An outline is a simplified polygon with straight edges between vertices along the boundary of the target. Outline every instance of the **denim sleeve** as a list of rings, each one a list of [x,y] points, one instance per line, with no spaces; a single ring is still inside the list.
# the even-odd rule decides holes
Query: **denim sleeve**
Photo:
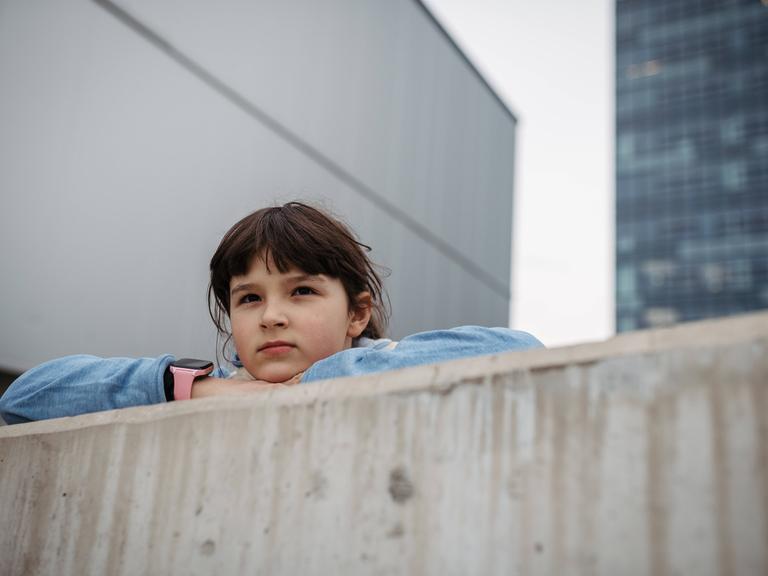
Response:
[[[155,358],[103,358],[87,355],[75,355],[52,360],[29,370],[15,380],[0,399],[0,415],[8,425],[50,418],[54,418],[127,407],[166,402],[162,377],[166,368],[175,358],[169,354]]]
[[[307,370],[302,378],[303,382],[346,376],[360,375],[461,358],[499,353],[508,351],[544,347],[540,341],[528,333],[504,328],[491,328],[475,326],[464,326],[452,329],[424,332],[409,336],[400,341],[394,349],[378,348],[353,348],[345,350],[316,363]]]

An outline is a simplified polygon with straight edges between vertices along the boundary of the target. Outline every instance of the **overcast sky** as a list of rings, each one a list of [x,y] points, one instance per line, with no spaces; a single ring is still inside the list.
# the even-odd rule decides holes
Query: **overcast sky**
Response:
[[[613,3],[606,0],[535,2],[520,0],[424,0],[426,4],[519,119],[513,257],[513,291],[512,326],[534,333],[549,346],[603,339],[614,333],[613,260]]]

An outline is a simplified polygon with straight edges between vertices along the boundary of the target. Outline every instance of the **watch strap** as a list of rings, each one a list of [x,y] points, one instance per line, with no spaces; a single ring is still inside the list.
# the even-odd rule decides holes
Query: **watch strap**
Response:
[[[174,400],[187,400],[191,398],[192,385],[196,377],[208,375],[212,372],[213,368],[212,366],[205,369],[183,368],[172,364],[168,367],[173,376],[173,394]]]

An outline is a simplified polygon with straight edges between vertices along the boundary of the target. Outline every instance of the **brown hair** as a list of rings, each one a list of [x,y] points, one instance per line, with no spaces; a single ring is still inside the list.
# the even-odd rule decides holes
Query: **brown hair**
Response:
[[[371,249],[357,240],[351,230],[340,221],[320,210],[299,202],[290,202],[281,206],[260,209],[237,222],[224,236],[210,262],[210,283],[208,287],[209,313],[220,335],[226,337],[222,347],[223,352],[232,336],[226,325],[230,310],[230,281],[232,277],[246,274],[255,255],[263,253],[267,267],[272,261],[280,272],[286,272],[293,266],[309,274],[323,274],[340,280],[348,297],[350,308],[354,307],[360,292],[367,291],[371,294],[372,308],[371,319],[361,336],[380,338],[385,335],[388,321],[388,300],[380,278],[367,254]]]

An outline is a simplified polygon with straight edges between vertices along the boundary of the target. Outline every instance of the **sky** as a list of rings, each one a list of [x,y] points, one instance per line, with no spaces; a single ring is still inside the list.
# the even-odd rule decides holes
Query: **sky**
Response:
[[[534,334],[550,347],[606,339],[614,333],[613,130],[613,3],[607,0],[536,2],[520,0],[428,0],[424,3],[518,118],[513,249],[511,326]]]

